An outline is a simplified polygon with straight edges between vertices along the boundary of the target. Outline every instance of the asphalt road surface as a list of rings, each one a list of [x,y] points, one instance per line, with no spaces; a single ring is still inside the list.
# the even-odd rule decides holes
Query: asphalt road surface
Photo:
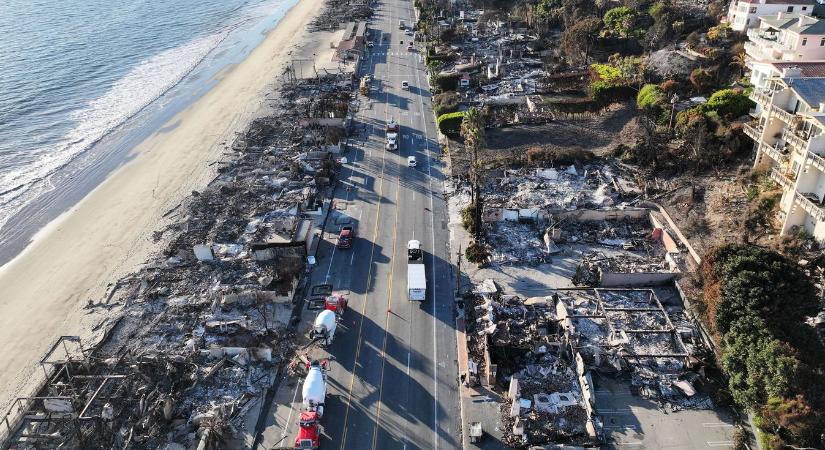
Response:
[[[437,157],[439,152],[422,54],[406,48],[413,38],[398,27],[401,19],[409,27],[415,22],[414,10],[410,1],[382,0],[369,27],[371,40],[376,44],[364,56],[361,73],[374,75],[373,89],[368,98],[362,97],[357,122],[356,150],[350,152],[336,195],[337,210],[357,222],[358,234],[351,249],[343,250],[327,245],[321,249],[319,264],[322,276],[337,289],[350,289],[349,308],[329,350],[336,360],[328,374],[328,393],[323,421],[324,439],[322,449],[451,449],[460,447],[460,434],[452,285],[447,245],[448,237],[446,205],[442,196],[444,168]],[[425,302],[411,302],[406,297],[407,241],[419,239],[425,252],[428,289]],[[385,125],[392,118],[402,126],[398,151],[385,151]],[[408,156],[417,157],[417,167],[407,167]],[[410,89],[402,89],[402,81],[408,81]]]

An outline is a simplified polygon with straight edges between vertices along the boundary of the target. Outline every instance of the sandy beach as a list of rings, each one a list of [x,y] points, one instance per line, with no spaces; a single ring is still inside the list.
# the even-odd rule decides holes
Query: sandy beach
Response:
[[[0,401],[3,412],[15,397],[29,395],[43,377],[37,361],[60,335],[80,335],[87,347],[98,339],[119,311],[117,306],[103,305],[110,290],[118,279],[132,272],[159,250],[163,242],[154,243],[153,233],[163,228],[174,215],[163,217],[193,191],[202,189],[215,175],[216,161],[226,158],[227,145],[252,119],[265,110],[266,100],[283,68],[292,58],[315,59],[318,65],[334,68],[330,46],[337,33],[308,33],[305,26],[322,10],[323,0],[300,0],[242,63],[223,72],[215,87],[133,150],[131,161],[114,172],[82,201],[39,233],[22,254],[0,269],[0,342],[5,343],[0,350],[0,385],[4,386]],[[89,301],[99,305],[88,308]]]

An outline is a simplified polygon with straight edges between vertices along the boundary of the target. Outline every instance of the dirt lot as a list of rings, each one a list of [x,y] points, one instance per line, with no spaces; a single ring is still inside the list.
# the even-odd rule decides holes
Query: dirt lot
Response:
[[[751,183],[748,177],[751,162],[745,161],[740,166],[721,170],[715,173],[702,176],[683,176],[674,181],[674,188],[665,195],[657,196],[653,199],[665,208],[699,254],[703,256],[714,247],[727,243],[747,241],[753,243],[769,246],[775,245],[776,235],[763,232],[755,235],[746,233],[744,222],[748,216],[750,208],[747,191]]]
[[[630,104],[614,104],[602,114],[569,120],[558,120],[544,125],[528,125],[486,130],[486,147],[481,156],[487,163],[488,169],[498,168],[496,161],[506,160],[510,162],[524,160],[527,149],[534,147],[570,151],[585,151],[595,156],[609,155],[620,144],[631,145],[635,142],[638,126],[636,109]],[[465,174],[469,166],[469,156],[464,152],[460,142],[450,141],[450,150],[452,158],[452,174],[457,175]]]

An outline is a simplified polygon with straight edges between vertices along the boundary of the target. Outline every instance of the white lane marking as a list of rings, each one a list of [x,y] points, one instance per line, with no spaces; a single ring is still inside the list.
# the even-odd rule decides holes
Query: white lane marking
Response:
[[[289,429],[289,425],[291,422],[291,418],[297,396],[298,389],[304,383],[298,382],[294,391],[292,401],[290,405],[289,412],[283,431],[281,440],[285,439],[288,433]]]
[[[734,441],[707,441],[706,443],[708,447],[732,447],[734,443],[732,442]]]
[[[708,428],[728,427],[733,427],[734,425],[733,424],[721,423],[702,423],[703,427]]]
[[[432,294],[432,306],[433,342],[433,362],[437,361],[437,331],[436,304],[435,261],[434,253],[431,257],[431,271],[433,283]],[[425,146],[427,160],[428,180],[428,184],[430,195],[430,205],[432,248],[435,253],[435,248],[434,203],[433,196],[431,167],[432,163],[431,152],[429,142]],[[438,450],[438,364],[434,364],[433,381],[434,385],[433,426],[434,450]],[[415,73],[417,86],[421,86],[420,77],[420,67],[416,67]],[[424,125],[424,137],[429,136],[426,116],[423,121]],[[423,100],[423,95],[418,95],[421,111],[425,111]]]

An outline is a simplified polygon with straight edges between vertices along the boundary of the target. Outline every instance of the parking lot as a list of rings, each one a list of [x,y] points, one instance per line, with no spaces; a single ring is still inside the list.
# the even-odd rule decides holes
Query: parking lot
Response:
[[[733,420],[726,410],[719,408],[715,410],[685,410],[674,412],[659,408],[656,402],[631,394],[629,382],[601,377],[594,377],[597,411],[603,419],[608,448],[671,449],[694,450],[712,448],[732,448]]]

